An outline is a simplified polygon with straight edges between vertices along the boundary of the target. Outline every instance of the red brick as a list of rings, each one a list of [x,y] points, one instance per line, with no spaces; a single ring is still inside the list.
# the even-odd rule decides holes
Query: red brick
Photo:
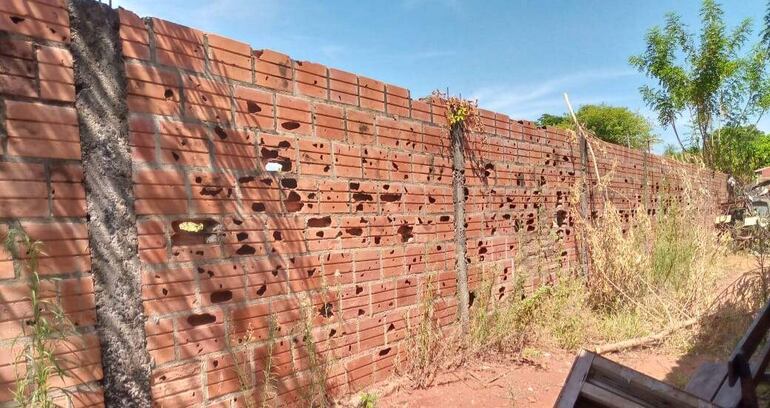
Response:
[[[309,96],[319,98],[328,99],[327,68],[322,65],[305,61],[295,61],[294,63],[296,86],[296,92],[301,95]]]
[[[385,112],[385,86],[382,82],[363,77],[359,77],[358,80],[360,100],[360,106],[366,108]]]
[[[213,34],[207,34],[209,49],[209,54],[211,65],[211,69],[214,74],[223,76],[230,79],[245,82],[252,82],[252,64],[251,49],[248,44],[243,43]]]
[[[235,121],[238,127],[243,127],[256,128],[262,130],[271,130],[275,129],[274,117],[275,113],[274,95],[264,91],[241,86],[235,86]]]
[[[329,77],[330,100],[351,105],[358,105],[358,84],[356,75],[343,71],[332,68],[328,69]]]
[[[177,24],[156,18],[151,18],[152,26],[155,34],[156,56],[159,63],[199,72],[203,72],[205,62],[204,57],[204,34],[197,30]]]
[[[293,72],[291,59],[286,55],[270,50],[265,49],[263,50],[255,50],[253,53],[255,60],[255,84],[274,89],[284,91],[292,91]]]
[[[309,103],[300,99],[283,95],[276,95],[276,113],[278,124],[278,129],[285,132],[297,133],[307,135],[311,134],[312,128],[312,121],[311,108]]]
[[[316,128],[315,133],[316,136],[326,139],[335,140],[345,140],[345,127],[344,110],[341,108],[333,105],[321,104],[320,103],[315,105],[315,110],[314,119]]]

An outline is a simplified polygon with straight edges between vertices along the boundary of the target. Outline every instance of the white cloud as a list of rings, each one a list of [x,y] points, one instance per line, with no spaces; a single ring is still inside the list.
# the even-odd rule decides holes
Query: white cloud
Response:
[[[142,17],[156,17],[193,27],[210,31],[215,31],[235,22],[250,22],[262,25],[268,24],[272,18],[277,17],[283,2],[278,0],[251,0],[247,7],[242,0],[210,0],[206,1],[180,0],[113,0],[113,7],[122,7],[132,11]]]
[[[562,94],[584,88],[589,84],[618,79],[629,76],[636,75],[635,71],[624,69],[599,69],[569,74],[532,85],[495,86],[480,88],[471,94],[471,99],[477,99],[483,108],[506,113],[515,118],[534,119],[533,115],[538,116],[544,112],[549,111],[560,112],[566,110]],[[596,95],[592,92],[593,96],[571,94],[572,102],[575,107],[586,103],[619,102],[622,98],[610,95]]]

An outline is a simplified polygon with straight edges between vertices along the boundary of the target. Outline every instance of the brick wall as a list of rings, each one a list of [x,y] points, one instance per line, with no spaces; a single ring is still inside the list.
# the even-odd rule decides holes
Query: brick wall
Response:
[[[68,388],[73,392],[72,405],[79,407],[102,405],[102,396],[98,382],[102,377],[98,338],[95,334],[94,290],[90,272],[90,262],[78,125],[74,103],[75,93],[72,58],[68,48],[70,38],[69,19],[64,0],[0,1],[0,235],[4,236],[10,226],[21,226],[32,238],[44,241],[44,255],[40,257],[40,272],[43,278],[41,297],[45,299],[58,299],[76,327],[77,333],[66,347],[60,347],[56,352],[70,361],[63,364],[69,375],[63,380],[55,378],[54,385]],[[32,315],[26,278],[15,271],[10,254],[0,248],[0,404],[13,398],[15,372],[13,364],[29,329],[25,323]],[[68,404],[67,399],[61,398],[59,402]]]
[[[419,296],[430,280],[439,288],[438,317],[443,325],[452,324],[456,312],[451,155],[443,105],[437,100],[414,100],[407,89],[278,53],[154,18],[144,19],[120,9],[120,27],[127,83],[134,188],[148,350],[153,360],[152,395],[157,406],[239,406],[243,399],[233,364],[248,364],[250,382],[260,388],[270,316],[276,318],[278,333],[273,357],[281,403],[297,401],[310,375],[304,337],[298,330],[303,302],[310,302],[314,337],[322,354],[330,359],[329,386],[339,394],[355,392],[391,374],[406,337],[406,319],[417,312]],[[77,126],[73,106],[72,65],[67,48],[67,15],[60,0],[16,0],[0,4],[0,40],[14,44],[0,47],[0,102],[4,137],[0,178],[0,214],[6,225],[18,219],[50,248],[44,266],[65,279],[54,284],[63,301],[81,293],[85,300],[69,304],[90,347],[86,361],[94,366],[83,383],[99,379],[98,343],[91,334],[94,323]],[[504,299],[520,276],[532,285],[551,279],[557,270],[578,266],[569,195],[583,173],[577,144],[562,130],[541,127],[482,110],[484,132],[468,138],[466,172],[469,278],[472,291],[485,270],[495,273],[497,296]],[[613,175],[612,201],[627,210],[642,200],[643,185],[677,189],[665,180],[678,163],[602,142],[596,146],[598,168]],[[3,339],[11,339],[19,329],[24,310],[23,287],[7,260],[0,264],[0,292],[2,300]],[[699,170],[707,187],[724,195],[724,177]],[[0,382],[13,381],[10,362],[0,360]],[[189,233],[179,227],[185,220],[203,224],[201,233]],[[228,351],[227,332],[233,343],[247,335],[256,340]],[[593,196],[593,208],[600,208],[602,198]],[[9,16],[26,18],[17,24]]]

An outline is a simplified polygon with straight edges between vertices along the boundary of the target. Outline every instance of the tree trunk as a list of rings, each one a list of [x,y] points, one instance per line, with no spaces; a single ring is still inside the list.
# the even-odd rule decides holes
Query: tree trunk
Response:
[[[461,124],[455,124],[450,128],[451,136],[453,170],[452,179],[454,211],[455,235],[456,269],[458,305],[458,312],[462,331],[464,334],[468,332],[469,320],[468,268],[466,254],[467,250],[466,239],[465,212],[465,183],[464,179],[465,163],[464,140],[464,130]]]

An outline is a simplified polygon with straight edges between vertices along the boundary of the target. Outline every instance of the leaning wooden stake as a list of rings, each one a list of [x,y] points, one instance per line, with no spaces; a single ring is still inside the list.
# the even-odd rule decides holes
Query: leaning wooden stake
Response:
[[[469,327],[469,304],[467,252],[465,220],[465,182],[464,178],[465,166],[464,137],[464,130],[461,122],[450,125],[453,166],[453,175],[452,179],[453,191],[455,235],[456,269],[458,300],[458,311],[462,332],[467,334]]]
[[[589,152],[591,156],[595,176],[597,180],[597,184],[602,191],[605,201],[609,200],[606,189],[601,188],[601,180],[597,163],[596,156],[593,149],[586,132],[582,128],[575,114],[571,104],[568,96],[566,92],[563,95],[568,108],[570,114],[575,124],[578,133],[581,134],[586,143]]]

